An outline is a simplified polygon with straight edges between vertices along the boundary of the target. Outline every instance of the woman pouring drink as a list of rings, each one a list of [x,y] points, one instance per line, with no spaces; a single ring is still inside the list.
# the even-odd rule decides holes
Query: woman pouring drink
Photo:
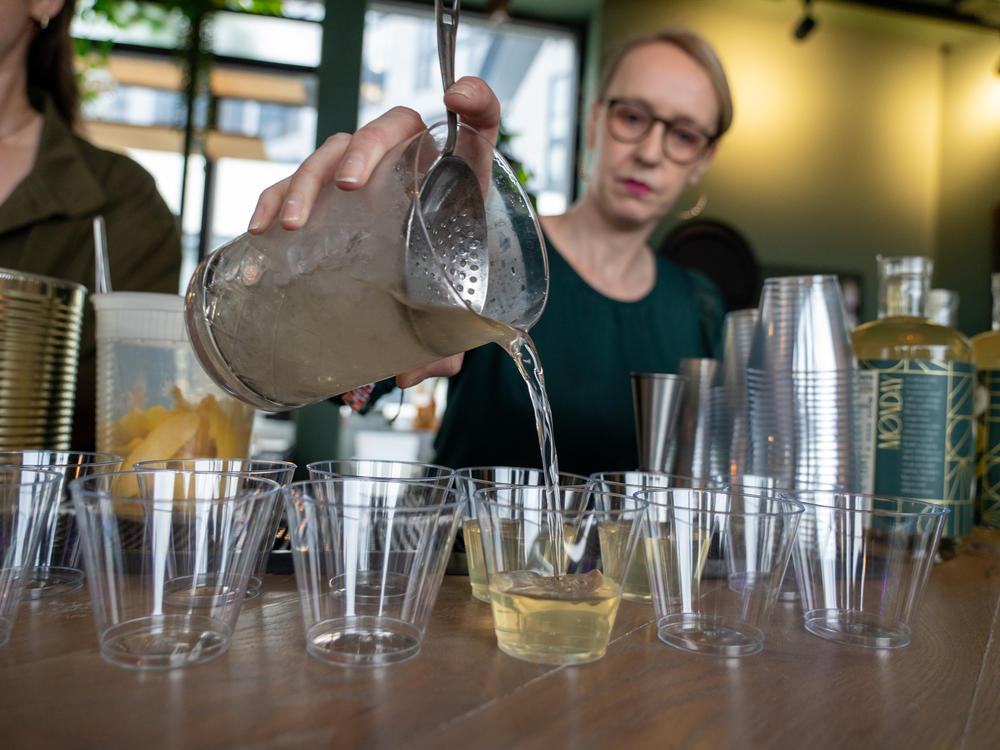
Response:
[[[681,358],[713,356],[725,311],[716,288],[705,278],[655,255],[646,241],[686,188],[699,183],[732,119],[732,101],[724,69],[708,43],[692,33],[668,30],[631,41],[609,62],[587,115],[585,141],[591,153],[583,194],[564,214],[540,217],[549,253],[550,287],[545,311],[530,331],[544,368],[561,470],[581,474],[602,470],[628,470],[638,465],[631,398],[630,372],[676,372]],[[436,462],[453,467],[489,465],[541,466],[535,420],[527,389],[510,356],[499,346],[491,344],[397,376],[396,383],[405,388],[432,376],[450,376],[447,406],[435,444]],[[277,218],[287,230],[304,225],[320,188],[332,181],[344,191],[363,186],[383,153],[426,127],[417,113],[405,108],[395,108],[352,134],[334,134],[288,178],[263,192],[250,223],[250,232],[261,232]],[[482,80],[466,76],[446,91],[445,105],[488,138],[495,141],[500,115],[499,100]]]

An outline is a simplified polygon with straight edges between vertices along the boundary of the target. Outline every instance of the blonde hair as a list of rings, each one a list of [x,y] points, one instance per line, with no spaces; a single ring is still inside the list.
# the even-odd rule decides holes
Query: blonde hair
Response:
[[[613,76],[627,54],[640,46],[658,43],[671,45],[679,49],[693,59],[709,76],[718,103],[718,115],[716,138],[720,137],[730,128],[733,117],[733,104],[731,92],[726,74],[721,62],[711,45],[701,37],[691,32],[677,29],[666,29],[634,38],[621,47],[606,64],[600,78],[597,91],[598,101],[603,101]]]

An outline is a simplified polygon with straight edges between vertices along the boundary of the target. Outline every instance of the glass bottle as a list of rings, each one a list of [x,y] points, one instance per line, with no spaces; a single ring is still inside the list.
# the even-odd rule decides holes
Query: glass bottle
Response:
[[[926,319],[925,308],[933,267],[932,259],[914,256],[878,257],[879,293],[878,319],[856,327],[851,339],[863,377],[868,378],[873,397],[870,420],[865,424],[870,433],[862,443],[870,446],[863,487],[872,494],[922,499],[946,505],[951,509],[945,528],[939,553],[945,558],[955,556],[960,542],[972,532],[975,449],[973,408],[974,396],[974,362],[971,342],[955,329]]]
[[[976,335],[972,340],[977,367],[977,398],[976,409],[978,424],[977,494],[976,499],[977,515],[980,525],[1000,531],[1000,273],[992,273],[993,310],[992,315],[992,330]]]

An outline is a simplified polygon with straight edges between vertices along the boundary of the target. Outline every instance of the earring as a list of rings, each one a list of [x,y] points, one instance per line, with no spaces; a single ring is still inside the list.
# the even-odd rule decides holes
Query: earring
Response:
[[[694,218],[700,215],[706,207],[708,200],[706,194],[699,187],[699,196],[697,201],[691,208],[678,212],[677,215],[681,220],[686,220]]]
[[[582,157],[578,160],[577,171],[577,175],[581,183],[586,183],[588,180],[588,175],[585,166],[584,160]]]
[[[44,16],[38,23],[41,30],[44,30],[48,28],[50,20],[48,16]]]

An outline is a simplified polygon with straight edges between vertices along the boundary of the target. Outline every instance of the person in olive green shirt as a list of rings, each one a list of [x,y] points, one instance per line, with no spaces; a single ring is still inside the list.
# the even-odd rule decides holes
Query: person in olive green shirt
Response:
[[[138,164],[124,155],[99,149],[74,133],[78,112],[78,94],[72,68],[73,58],[69,29],[73,14],[73,0],[32,0],[26,3],[1,3],[0,16],[0,267],[69,280],[93,289],[95,276],[93,218],[101,214],[106,221],[112,289],[118,290],[178,293],[181,260],[180,237],[177,221],[158,192],[153,178]],[[85,307],[71,449],[95,449],[95,377],[96,355],[93,308],[88,302]]]

